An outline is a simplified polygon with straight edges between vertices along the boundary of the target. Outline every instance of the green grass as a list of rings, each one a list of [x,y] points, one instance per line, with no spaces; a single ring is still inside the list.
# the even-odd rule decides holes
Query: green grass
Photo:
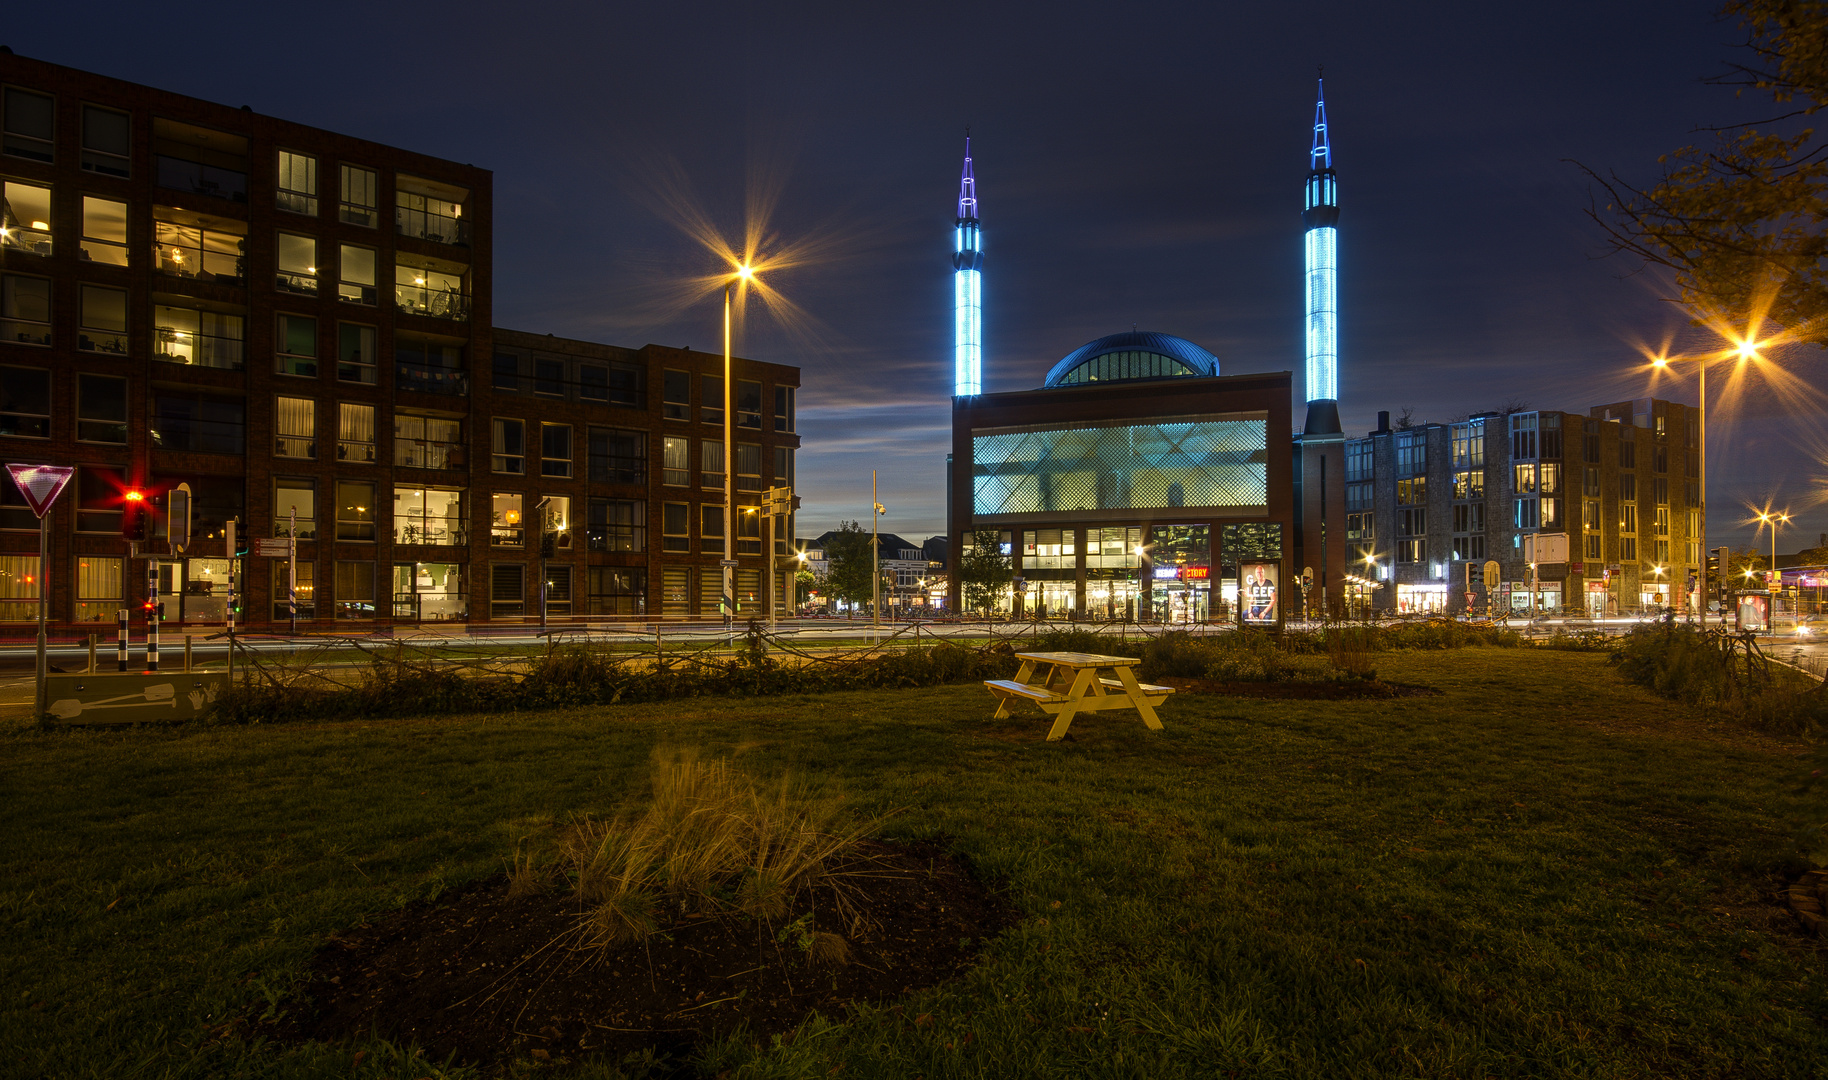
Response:
[[[654,705],[420,721],[43,733],[18,728],[0,738],[0,920],[0,1073],[44,1077],[433,1076],[447,1072],[387,1045],[290,1047],[246,1041],[230,1020],[284,1005],[290,982],[326,933],[505,867],[510,818],[609,809],[645,789],[655,745],[696,747],[763,776],[789,771],[851,797],[861,814],[899,808],[890,835],[940,836],[1006,885],[1025,917],[969,976],[892,1007],[814,1021],[790,1040],[712,1047],[708,1072],[760,1077],[1034,1077],[1323,1076],[1589,1077],[1818,1075],[1828,1060],[1828,962],[1759,897],[1790,850],[1797,746],[1706,727],[1689,711],[1624,683],[1598,655],[1472,649],[1377,656],[1383,678],[1440,687],[1443,696],[1362,703],[1261,702],[1179,695],[1163,706],[1164,734],[1115,713],[1077,718],[1070,743],[1045,745],[1040,717],[990,724],[991,697],[977,686]]]

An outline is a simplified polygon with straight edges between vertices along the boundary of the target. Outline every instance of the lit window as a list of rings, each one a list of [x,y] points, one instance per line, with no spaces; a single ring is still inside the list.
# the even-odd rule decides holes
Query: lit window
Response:
[[[277,204],[279,209],[315,217],[318,212],[317,187],[317,163],[314,157],[280,149],[278,156]]]
[[[83,196],[83,205],[81,253],[85,261],[102,264],[124,266],[128,264],[127,239],[127,208],[125,203],[91,196]]]
[[[316,455],[315,399],[280,396],[276,398],[276,424],[275,457],[314,460]]]
[[[344,244],[339,247],[339,298],[347,302],[373,306],[377,303],[377,253],[371,248]]]
[[[47,257],[53,253],[51,222],[51,188],[8,180],[0,184],[0,248]]]
[[[316,241],[313,237],[283,232],[278,234],[276,287],[279,291],[314,296],[318,290],[318,277]]]

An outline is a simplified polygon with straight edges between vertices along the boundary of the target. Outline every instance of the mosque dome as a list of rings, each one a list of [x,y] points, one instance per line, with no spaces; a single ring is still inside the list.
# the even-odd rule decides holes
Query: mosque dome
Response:
[[[1065,387],[1099,383],[1219,375],[1219,361],[1214,355],[1185,339],[1163,333],[1132,331],[1102,337],[1075,350],[1055,365],[1046,376],[1044,388]]]

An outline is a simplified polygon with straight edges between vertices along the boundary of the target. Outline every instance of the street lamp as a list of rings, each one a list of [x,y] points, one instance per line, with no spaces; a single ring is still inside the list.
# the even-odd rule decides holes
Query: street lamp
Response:
[[[741,263],[724,284],[723,367],[722,391],[724,498],[723,517],[724,551],[721,563],[721,602],[726,625],[734,625],[734,572],[736,564],[734,552],[734,485],[732,383],[732,291],[739,282],[746,284],[753,276],[754,271],[748,263]]]
[[[872,531],[872,632],[879,631],[880,586],[879,555],[879,519],[887,511],[879,499],[876,470],[872,470],[872,496],[873,508]]]
[[[1757,520],[1763,525],[1769,525],[1771,530],[1771,563],[1770,568],[1773,575],[1778,575],[1777,558],[1777,534],[1779,524],[1789,522],[1792,518],[1787,511],[1770,511],[1760,512],[1757,516]],[[1779,575],[1776,580],[1782,581]]]

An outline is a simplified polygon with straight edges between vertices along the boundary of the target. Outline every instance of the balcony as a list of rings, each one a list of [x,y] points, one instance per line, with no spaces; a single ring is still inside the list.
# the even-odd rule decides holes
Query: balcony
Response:
[[[303,460],[315,460],[317,456],[315,439],[307,437],[281,435],[275,438],[275,457]]]
[[[395,542],[404,545],[434,545],[467,546],[469,542],[465,522],[457,519],[421,518],[415,517],[397,525],[395,535]]]
[[[155,155],[156,183],[162,187],[220,198],[242,203],[247,202],[247,177],[246,173],[162,155]]]
[[[155,327],[155,339],[154,358],[162,362],[227,370],[242,370],[244,362],[244,344],[242,339],[202,334],[165,327]]]
[[[455,246],[468,246],[470,242],[469,223],[458,216],[441,214],[434,211],[403,206],[396,206],[396,234],[402,236]]]
[[[395,451],[395,465],[408,467],[434,469],[461,468],[465,463],[464,444],[412,439],[404,439],[397,436],[394,441]]]
[[[468,395],[467,373],[444,367],[396,361],[396,389],[457,396]]]
[[[437,289],[427,286],[396,284],[396,305],[400,311],[433,318],[457,321],[468,320],[470,313],[470,298],[451,289]]]

